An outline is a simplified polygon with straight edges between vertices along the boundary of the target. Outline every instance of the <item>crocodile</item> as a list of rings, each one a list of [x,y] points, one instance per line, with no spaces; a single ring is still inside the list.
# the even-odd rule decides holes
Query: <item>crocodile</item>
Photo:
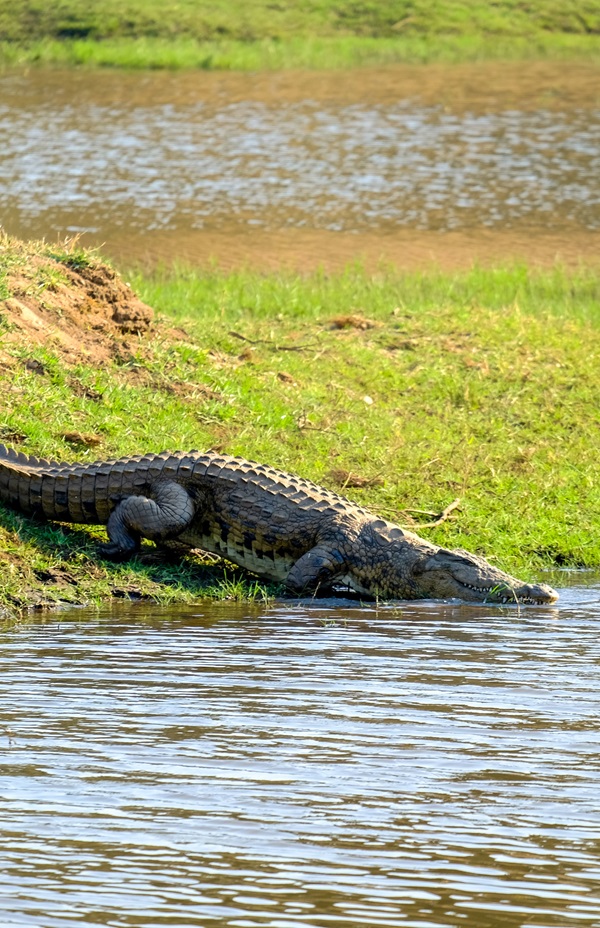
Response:
[[[214,452],[165,452],[90,463],[61,463],[36,458],[0,445],[0,500],[24,514],[69,523],[106,525],[108,541],[98,546],[101,557],[125,560],[139,551],[141,538],[180,545],[218,555],[265,579],[284,583],[289,594],[302,596],[330,589],[339,584],[372,599],[459,599],[474,602],[552,603],[558,594],[547,585],[522,583],[475,554],[439,547],[312,482],[245,459]]]

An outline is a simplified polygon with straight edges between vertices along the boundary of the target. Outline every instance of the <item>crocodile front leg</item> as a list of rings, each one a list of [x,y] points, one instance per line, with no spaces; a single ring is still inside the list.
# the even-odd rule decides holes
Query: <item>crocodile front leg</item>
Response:
[[[100,555],[113,559],[127,559],[139,550],[141,536],[156,541],[174,538],[189,526],[196,512],[192,498],[184,487],[174,481],[166,480],[158,482],[152,486],[152,498],[139,495],[131,495],[121,500],[112,512],[107,522],[107,532],[110,542],[99,545]]]
[[[345,558],[335,547],[330,548],[320,544],[310,550],[297,560],[289,572],[286,582],[287,591],[292,594],[301,595],[311,592],[315,592],[321,587],[326,587],[339,575],[345,573]]]

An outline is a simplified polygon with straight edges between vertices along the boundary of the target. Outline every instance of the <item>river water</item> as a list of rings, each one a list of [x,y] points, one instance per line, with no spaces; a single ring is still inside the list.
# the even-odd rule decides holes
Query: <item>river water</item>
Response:
[[[0,925],[45,928],[72,926],[227,926],[284,928],[375,925],[414,928],[600,925],[600,582],[568,587],[565,573],[558,605],[523,609],[422,603],[364,609],[353,603],[275,604],[263,608],[226,604],[167,609],[143,605],[97,613],[75,610],[35,617],[0,634],[1,729],[0,734]]]
[[[600,240],[600,95],[596,70],[563,64],[551,66],[520,65],[452,70],[401,68],[324,75],[275,76],[194,74],[160,75],[33,72],[0,76],[0,218],[7,231],[26,237],[53,237],[80,232],[125,262],[150,254],[156,259],[246,256],[275,250],[280,261],[286,248],[298,255],[312,248],[322,258],[336,248],[346,255],[391,250],[400,261],[408,246],[412,263],[420,246],[431,258],[470,239],[475,254],[496,235],[503,254],[517,248],[530,260],[538,241],[544,243],[549,256],[597,257]]]

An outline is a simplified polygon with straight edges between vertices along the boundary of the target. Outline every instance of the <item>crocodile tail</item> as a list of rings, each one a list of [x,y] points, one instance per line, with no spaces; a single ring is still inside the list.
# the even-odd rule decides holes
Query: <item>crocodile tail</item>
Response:
[[[4,465],[10,466],[13,465],[19,465],[27,469],[38,469],[53,466],[57,466],[58,462],[27,455],[24,453],[8,447],[0,442],[0,468]]]
[[[29,456],[0,444],[0,501],[25,514],[45,514],[45,508],[42,504],[41,491],[43,478],[51,468],[56,467],[56,462]]]

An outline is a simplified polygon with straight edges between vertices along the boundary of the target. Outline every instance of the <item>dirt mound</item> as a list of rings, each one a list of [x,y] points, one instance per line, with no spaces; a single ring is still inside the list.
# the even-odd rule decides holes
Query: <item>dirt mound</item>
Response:
[[[126,336],[145,334],[152,327],[153,310],[141,301],[113,268],[85,252],[72,247],[54,247],[41,243],[23,243],[3,236],[0,240],[0,296],[0,310],[6,342],[26,344],[42,344],[59,354],[68,364],[81,361],[100,362],[119,354]]]

